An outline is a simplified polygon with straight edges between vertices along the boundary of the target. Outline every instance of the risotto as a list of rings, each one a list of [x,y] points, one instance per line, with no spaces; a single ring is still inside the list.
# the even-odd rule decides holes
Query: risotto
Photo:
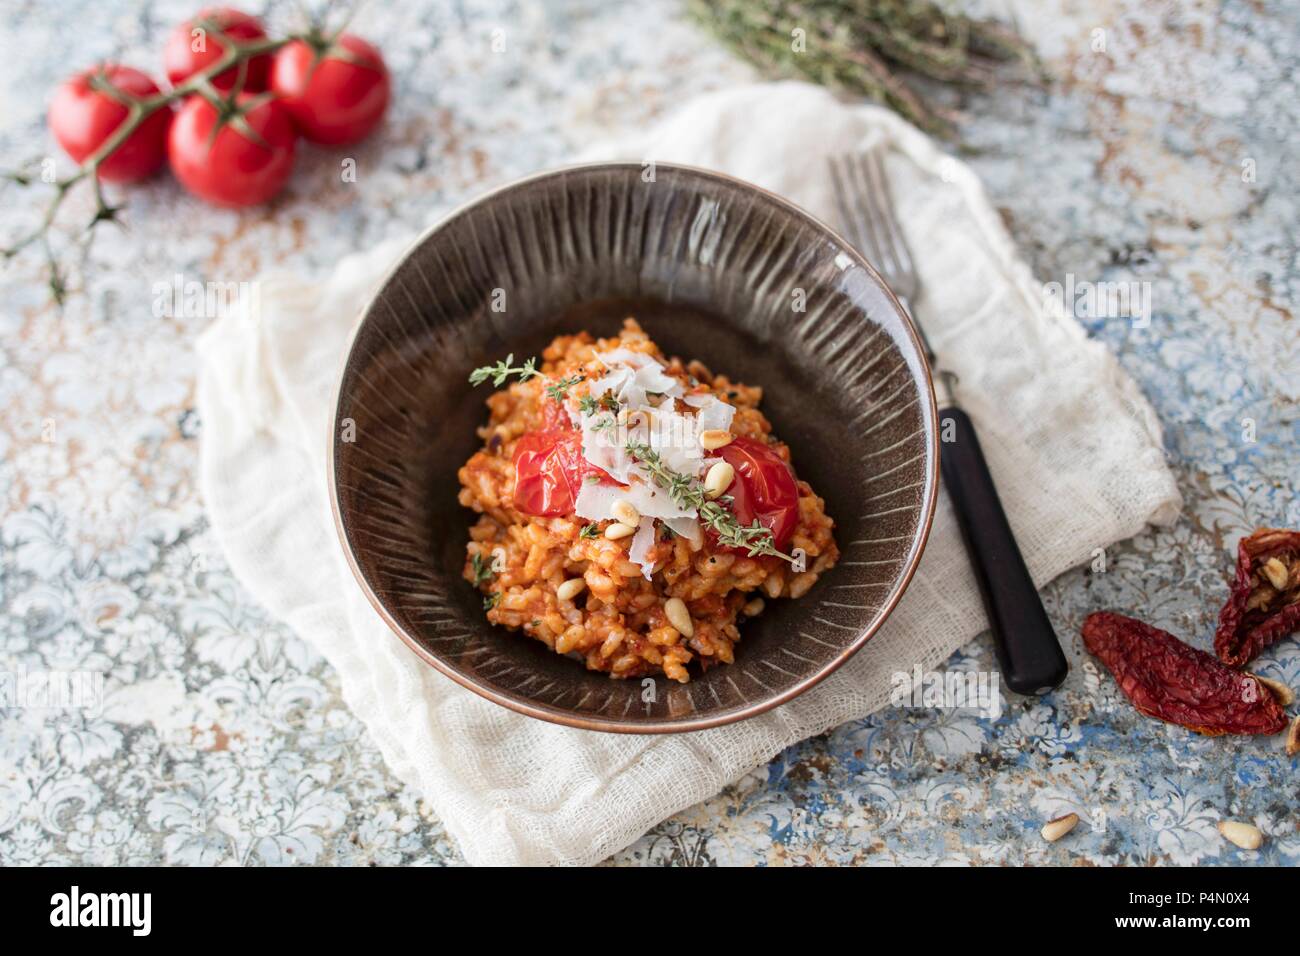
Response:
[[[665,357],[632,318],[615,338],[597,339],[585,332],[556,338],[536,360],[514,365],[514,357],[475,372],[470,382],[499,387],[488,399],[489,421],[478,433],[485,444],[459,469],[460,503],[480,515],[470,532],[463,576],[482,592],[488,621],[523,633],[614,678],[662,675],[686,683],[692,671],[734,661],[742,620],[761,614],[768,600],[802,597],[839,556],[823,501],[791,468],[789,447],[771,435],[771,425],[758,407],[763,391],[715,374],[698,362]]]

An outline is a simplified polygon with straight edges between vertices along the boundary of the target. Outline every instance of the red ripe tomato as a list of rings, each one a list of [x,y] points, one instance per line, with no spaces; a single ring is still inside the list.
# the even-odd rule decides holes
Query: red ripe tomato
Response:
[[[183,105],[170,131],[168,153],[172,170],[180,182],[192,193],[214,204],[231,207],[251,206],[268,201],[280,191],[291,174],[294,159],[296,134],[287,110],[275,99],[262,102],[243,114],[248,126],[262,138],[262,144],[250,139],[228,122],[212,137],[219,118],[218,110],[200,96],[191,96]],[[235,104],[245,108],[258,96],[239,94]]]
[[[342,34],[331,47],[319,53],[302,39],[291,42],[277,52],[271,74],[271,88],[282,97],[302,135],[311,142],[324,145],[347,145],[364,139],[379,123],[387,107],[390,94],[390,76],[377,49],[357,36]]]
[[[733,498],[731,509],[740,525],[751,526],[755,518],[773,533],[774,547],[783,550],[788,543],[798,522],[798,489],[791,469],[772,447],[760,441],[739,437],[717,451],[718,456],[732,465],[735,471],[735,478],[725,493]],[[747,549],[726,549],[745,554]]]
[[[575,430],[575,426],[564,407],[561,403],[548,397],[543,402],[541,417],[542,421],[542,430]]]
[[[130,67],[106,65],[74,76],[59,87],[51,104],[48,121],[53,134],[60,145],[75,162],[82,163],[112,134],[127,117],[129,108],[107,93],[92,88],[91,77],[100,72],[118,90],[134,98],[146,98],[158,93],[159,89],[147,75]],[[111,182],[133,182],[149,176],[163,164],[169,125],[174,115],[169,107],[162,107],[152,114],[98,168],[99,179]]]
[[[515,509],[525,514],[552,517],[573,514],[576,500],[586,479],[591,475],[606,483],[617,484],[606,472],[587,461],[582,454],[582,434],[570,428],[556,428],[531,432],[518,439],[513,457],[516,478],[513,499]]]
[[[226,50],[213,34],[195,35],[197,24],[205,20],[213,23],[224,33],[236,41],[249,41],[265,39],[267,35],[263,26],[257,18],[232,8],[217,7],[201,10],[193,19],[177,26],[166,41],[163,57],[165,73],[174,87],[218,60]],[[247,61],[243,92],[259,92],[267,90],[272,60],[270,53],[253,57]],[[217,89],[224,92],[233,88],[238,78],[238,67],[230,67],[211,80]]]

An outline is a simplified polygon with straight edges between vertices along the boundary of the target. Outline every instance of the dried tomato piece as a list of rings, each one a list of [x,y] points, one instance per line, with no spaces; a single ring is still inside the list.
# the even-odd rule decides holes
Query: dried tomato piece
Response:
[[[1109,612],[1097,612],[1088,616],[1081,631],[1086,647],[1106,665],[1123,691],[1140,713],[1209,735],[1236,734],[1277,734],[1287,726],[1286,714],[1272,692],[1252,675],[1229,668],[1210,654],[1187,645],[1169,633],[1132,618]]]
[[[1300,628],[1300,532],[1262,527],[1239,543],[1236,573],[1228,599],[1221,611],[1215,638],[1215,650],[1221,660],[1231,666],[1240,667],[1258,655],[1263,649]]]

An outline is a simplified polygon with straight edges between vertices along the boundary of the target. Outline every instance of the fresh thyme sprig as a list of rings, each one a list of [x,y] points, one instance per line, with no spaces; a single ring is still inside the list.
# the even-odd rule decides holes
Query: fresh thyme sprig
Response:
[[[965,16],[934,0],[687,0],[687,10],[725,44],[765,72],[780,77],[797,76],[857,95],[865,95],[882,102],[922,128],[951,137],[956,135],[952,112],[938,105],[926,95],[935,84],[923,85],[912,82],[918,76],[962,86],[988,86],[999,79],[1033,81],[1042,73],[1027,42],[1010,27],[991,20]],[[1020,67],[1004,68],[1018,60]]]
[[[500,387],[513,374],[519,374],[519,382],[524,382],[539,374],[536,365],[536,358],[530,358],[519,367],[512,367],[514,358],[511,352],[504,361],[499,361],[494,365],[477,368],[469,375],[469,382],[476,387],[491,378],[494,386]]]
[[[618,424],[617,414],[620,408],[621,403],[611,392],[607,391],[598,397],[590,395],[584,396],[579,399],[579,409],[584,416],[595,419],[591,426],[592,430],[597,432],[609,430]],[[601,415],[602,411],[609,413]]]
[[[471,569],[474,575],[474,584],[478,586],[492,579],[496,573],[493,568],[491,559],[485,561],[482,554],[476,552],[471,558]]]
[[[579,531],[579,537],[585,539],[593,539],[601,537],[601,532],[598,524],[594,522],[586,525]]]
[[[569,388],[585,380],[585,376],[580,374],[565,378],[560,380],[548,386],[545,390],[548,395],[558,403],[562,403]]]
[[[751,526],[741,525],[732,512],[723,505],[730,503],[730,498],[710,499],[697,481],[668,467],[659,455],[649,445],[639,442],[630,442],[624,447],[658,486],[666,490],[675,503],[684,508],[695,508],[703,524],[714,532],[720,543],[726,546],[746,549],[749,556],[770,555],[794,564],[795,558],[776,548],[771,530],[763,526],[756,518]]]
[[[489,611],[495,608],[499,603],[502,596],[500,592],[493,592],[484,597],[483,602],[483,607],[485,611]]]

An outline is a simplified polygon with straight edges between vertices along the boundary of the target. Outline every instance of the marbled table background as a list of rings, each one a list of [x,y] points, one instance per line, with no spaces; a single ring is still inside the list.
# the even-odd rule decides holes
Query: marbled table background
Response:
[[[209,532],[196,488],[193,340],[209,318],[152,310],[155,282],[244,280],[271,266],[324,271],[342,254],[418,228],[485,185],[563,161],[608,128],[646,122],[692,94],[754,77],[664,2],[436,0],[370,5],[355,28],[381,47],[395,76],[395,102],[385,131],[356,150],[357,182],[340,183],[339,155],[305,149],[287,194],[266,210],[211,211],[164,178],[129,195],[128,229],[102,237],[71,277],[75,288],[62,312],[49,303],[37,255],[0,271],[0,672],[104,671],[103,712],[0,710],[0,863],[456,864],[458,852],[421,800],[388,773],[363,728],[340,701],[337,676],[306,643],[265,615],[232,579]],[[1300,439],[1297,230],[1300,28],[1295,7],[1249,3],[1025,2],[1012,5],[1058,81],[1048,92],[1010,87],[960,103],[972,159],[1023,252],[1043,281],[1135,279],[1152,282],[1152,323],[1082,318],[1090,333],[1112,346],[1165,421],[1167,447],[1188,504],[1178,525],[1113,548],[1104,573],[1076,569],[1047,588],[1047,605],[1074,665],[1066,686],[1042,700],[1013,699],[995,722],[965,711],[890,709],[793,748],[713,799],[662,824],[615,858],[616,863],[1300,863],[1297,768],[1276,739],[1206,739],[1137,716],[1082,651],[1077,628],[1091,609],[1125,608],[1207,647],[1239,536],[1259,524],[1300,526],[1295,449]],[[0,0],[0,165],[53,154],[42,116],[52,87],[72,70],[109,55],[156,72],[163,38],[197,3]],[[1249,855],[1219,839],[1219,818],[1252,819],[1269,835],[1263,850]],[[6,240],[39,213],[38,188],[2,192]],[[1300,687],[1300,650],[1286,642],[1263,660],[1259,672]],[[1086,820],[1069,838],[1049,846],[1036,835],[1042,820],[1073,808]],[[950,666],[991,669],[991,646],[981,638]],[[293,15],[287,2],[270,8],[272,24]]]

